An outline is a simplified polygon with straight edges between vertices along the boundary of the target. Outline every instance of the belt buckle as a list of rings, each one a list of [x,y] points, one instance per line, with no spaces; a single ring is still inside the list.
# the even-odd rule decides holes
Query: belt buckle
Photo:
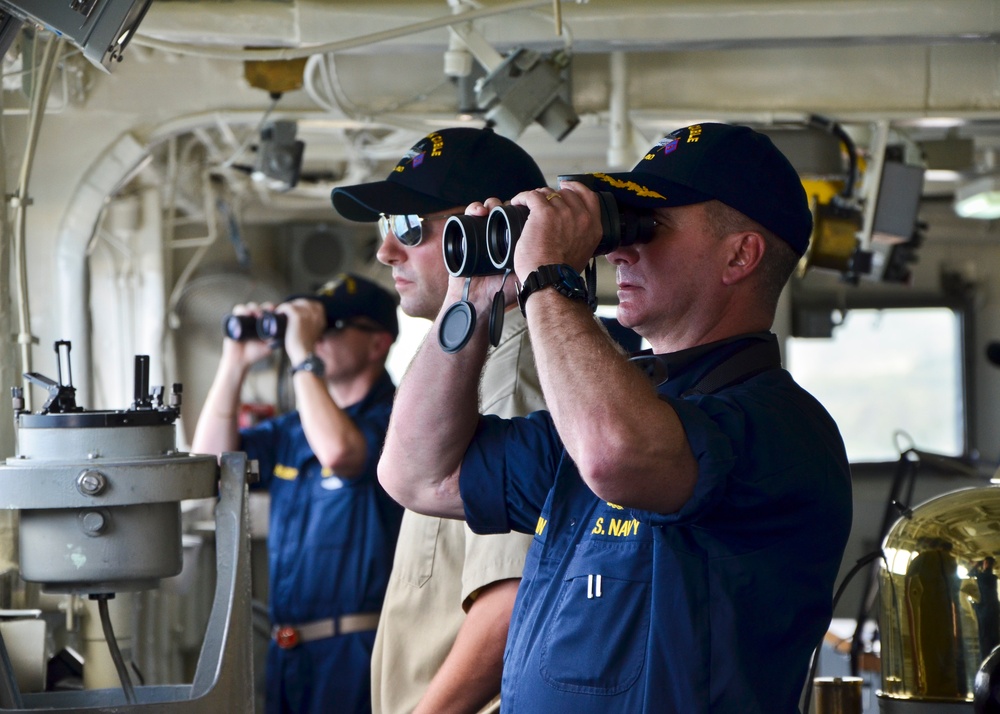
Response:
[[[289,626],[282,626],[277,631],[274,638],[279,648],[284,649],[291,649],[295,647],[299,644],[299,634],[296,628]]]

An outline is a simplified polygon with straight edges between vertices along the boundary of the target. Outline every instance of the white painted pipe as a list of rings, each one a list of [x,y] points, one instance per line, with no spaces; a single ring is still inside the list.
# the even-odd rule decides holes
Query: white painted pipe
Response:
[[[627,94],[627,60],[624,51],[610,52],[609,143],[607,158],[610,168],[629,168],[634,162],[634,150],[631,125],[628,115]]]

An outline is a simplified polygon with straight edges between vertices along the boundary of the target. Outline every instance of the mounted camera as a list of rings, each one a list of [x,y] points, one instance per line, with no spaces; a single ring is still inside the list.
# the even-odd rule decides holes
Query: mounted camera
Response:
[[[443,258],[449,274],[456,277],[496,274],[513,269],[514,247],[528,219],[529,209],[523,206],[506,204],[492,209],[486,218],[465,215],[449,217],[444,228],[442,243]],[[595,191],[600,203],[602,236],[593,256],[607,254],[622,246],[647,242],[651,239],[655,223],[650,213],[637,211],[631,207],[619,205],[611,192]],[[592,189],[598,184],[591,174],[559,175],[559,181],[577,181]]]

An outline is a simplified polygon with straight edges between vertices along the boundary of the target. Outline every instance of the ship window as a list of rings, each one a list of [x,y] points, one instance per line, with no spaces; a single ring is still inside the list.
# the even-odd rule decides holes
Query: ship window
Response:
[[[390,351],[386,364],[386,368],[395,384],[399,384],[410,361],[413,357],[429,331],[433,323],[429,320],[406,315],[401,309],[397,309],[397,313],[399,328],[399,335]]]
[[[826,407],[840,427],[851,462],[880,462],[897,460],[901,446],[958,457],[964,454],[965,406],[963,399],[961,314],[948,307],[913,308],[851,309],[842,314],[834,310],[834,325],[830,338],[790,337],[785,344],[785,364],[796,380]],[[429,320],[407,317],[400,311],[400,336],[389,357],[387,367],[397,385],[414,353],[432,324]]]
[[[964,455],[965,411],[963,400],[962,320],[960,314],[947,306],[880,309],[852,309],[843,314],[835,312],[831,338],[793,337],[786,342],[786,365],[796,380],[826,407],[840,427],[851,462],[891,461],[898,458],[900,449],[912,447],[951,456]],[[906,435],[901,439],[896,437],[899,431]]]

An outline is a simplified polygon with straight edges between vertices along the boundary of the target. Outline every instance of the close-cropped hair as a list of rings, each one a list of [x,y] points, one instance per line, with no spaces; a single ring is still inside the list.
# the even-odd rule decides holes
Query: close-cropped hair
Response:
[[[799,261],[799,257],[785,241],[763,226],[739,211],[717,200],[712,200],[705,204],[705,212],[711,228],[718,238],[735,233],[745,231],[757,232],[764,238],[765,252],[757,270],[761,297],[765,298],[771,305],[776,306],[785,285]]]

